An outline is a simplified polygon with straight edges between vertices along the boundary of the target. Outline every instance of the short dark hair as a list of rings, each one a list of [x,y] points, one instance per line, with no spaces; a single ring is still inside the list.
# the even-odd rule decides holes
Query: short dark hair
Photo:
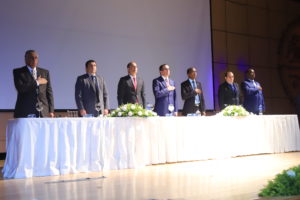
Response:
[[[228,72],[229,73],[235,74],[231,71],[226,71],[224,75],[226,77],[228,76]]]
[[[251,70],[255,71],[253,67],[249,67],[246,71],[245,73],[248,74]]]
[[[133,62],[129,62],[127,65],[127,69],[128,68],[134,63],[136,62],[131,61]]]
[[[86,60],[85,67],[87,68],[90,63],[95,62],[97,61],[91,59],[87,61]]]
[[[29,55],[33,53],[36,53],[36,51],[31,49],[32,50],[27,50],[25,53],[25,58]]]
[[[193,69],[197,69],[195,67],[191,67],[187,69],[187,74],[191,74],[189,73],[193,72]]]
[[[159,71],[163,71],[164,69],[162,68],[168,64],[163,64],[159,66]]]

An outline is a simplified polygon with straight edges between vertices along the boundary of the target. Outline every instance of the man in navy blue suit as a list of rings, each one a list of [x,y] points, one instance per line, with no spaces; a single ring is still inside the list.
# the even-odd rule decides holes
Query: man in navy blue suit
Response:
[[[254,80],[255,78],[255,72],[253,68],[249,68],[246,72],[247,79],[243,82],[242,82],[241,86],[244,96],[244,101],[243,105],[247,111],[251,112],[255,114],[262,114],[265,109],[264,99],[262,91],[262,88],[260,84]]]
[[[152,85],[153,91],[155,98],[155,102],[154,111],[160,116],[165,116],[171,113],[170,109],[173,104],[174,110],[173,110],[175,117],[177,114],[177,103],[176,96],[175,83],[173,80],[169,79],[170,73],[170,69],[169,65],[165,64],[164,64],[159,67],[160,75],[158,78],[154,79]]]
[[[84,116],[88,114],[91,114],[96,117],[100,114],[107,115],[109,112],[108,107],[109,109],[108,93],[106,85],[103,77],[99,76],[96,72],[97,72],[97,66],[96,61],[92,60],[88,60],[85,64],[86,73],[82,75],[77,77],[77,80],[75,86],[75,98],[76,104],[78,108],[80,116]],[[96,105],[99,106],[99,111],[96,110]]]

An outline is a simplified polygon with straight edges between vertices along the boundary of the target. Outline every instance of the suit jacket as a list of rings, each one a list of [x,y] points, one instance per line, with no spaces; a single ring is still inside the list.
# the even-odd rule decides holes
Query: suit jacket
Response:
[[[42,103],[43,110],[41,112],[41,117],[47,117],[49,114],[49,112],[54,112],[54,104],[53,93],[51,85],[49,71],[45,69],[38,67],[36,68],[37,72],[37,77],[41,77],[46,79],[48,81],[47,84],[42,84],[38,86],[37,83],[32,76],[30,71],[28,70],[27,66],[23,66],[25,67],[17,68],[13,70],[14,82],[17,92],[17,99],[14,112],[14,118],[21,118],[26,117],[30,114],[34,114],[39,115],[38,111],[36,109],[36,105],[38,101]]]
[[[264,99],[262,91],[257,88],[253,83],[254,82],[248,79],[243,82],[242,82],[241,86],[243,93],[244,97],[244,101],[243,105],[247,111],[257,114],[259,114],[259,108],[260,104],[263,112],[265,109]],[[260,85],[258,82],[254,81],[257,86],[261,86]]]
[[[101,107],[101,111],[103,114],[104,110],[104,109],[108,109],[109,105],[108,98],[108,93],[107,91],[105,82],[103,78],[97,75],[96,75],[99,91],[98,93],[92,78],[89,74],[84,74],[80,76],[77,79],[75,86],[75,98],[78,110],[85,109],[88,115],[89,114],[93,114],[94,116],[98,116],[99,114],[95,108],[96,102],[100,102]]]
[[[161,76],[153,80],[152,87],[155,98],[155,102],[154,111],[160,116],[164,116],[170,112],[168,109],[169,104],[173,104],[174,106],[174,111],[172,112],[177,112],[178,108],[177,105],[176,94],[176,90],[170,91],[168,91],[166,83],[162,77]],[[171,86],[175,86],[175,82],[173,80],[169,79],[169,83]]]
[[[132,103],[137,103],[141,105],[145,108],[146,101],[145,98],[144,85],[144,81],[139,77],[136,78],[137,84],[137,89],[135,90],[133,82],[130,76],[128,74],[127,76],[121,77],[118,84],[117,97],[119,106],[123,104]]]
[[[239,105],[240,103],[240,91],[239,86],[237,83],[233,83],[234,87],[235,87],[235,91],[233,91],[230,85],[226,81],[220,85],[218,89],[218,97],[219,107],[221,110],[225,108],[226,106],[231,105]]]
[[[181,96],[184,101],[184,104],[182,113],[185,117],[188,113],[195,113],[200,107],[200,111],[202,112],[205,112],[205,102],[202,87],[200,82],[196,81],[197,87],[197,88],[201,90],[202,92],[200,95],[195,92],[189,80],[189,79],[181,83]],[[199,108],[196,106],[195,105],[195,99],[196,95],[199,95],[200,99],[200,103]]]

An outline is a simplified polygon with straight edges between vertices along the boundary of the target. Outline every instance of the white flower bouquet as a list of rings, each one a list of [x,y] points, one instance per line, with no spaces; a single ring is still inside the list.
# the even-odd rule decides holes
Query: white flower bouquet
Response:
[[[220,115],[227,116],[247,116],[251,114],[249,112],[245,110],[245,108],[239,105],[229,105],[220,112]]]
[[[125,104],[118,107],[116,110],[112,111],[109,117],[148,117],[157,116],[157,113],[154,112],[150,110],[145,110],[141,105],[137,104],[133,104],[129,103],[130,104]]]

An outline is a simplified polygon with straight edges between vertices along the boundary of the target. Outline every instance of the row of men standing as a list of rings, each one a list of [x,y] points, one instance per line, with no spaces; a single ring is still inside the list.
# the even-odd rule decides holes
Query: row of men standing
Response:
[[[14,117],[18,118],[27,116],[33,114],[40,115],[43,117],[54,117],[54,101],[49,72],[48,70],[38,67],[38,55],[36,51],[32,50],[28,50],[25,54],[25,60],[26,66],[19,68],[13,70],[14,81],[18,94],[15,108]],[[95,60],[90,60],[85,63],[86,73],[78,77],[75,86],[75,100],[81,117],[90,114],[96,116],[100,114],[108,115],[109,111],[109,103],[107,87],[103,78],[96,74],[97,70],[97,66]],[[176,93],[175,82],[169,78],[170,74],[170,68],[166,63],[159,67],[160,76],[153,80],[152,86],[155,99],[154,111],[160,116],[164,116],[170,112],[168,108],[170,104],[174,105],[174,115],[177,115],[178,110]],[[127,64],[128,75],[123,77],[119,80],[117,96],[118,100],[118,105],[129,103],[137,103],[145,107],[146,101],[144,87],[144,82],[137,74],[138,68],[136,62],[131,62]],[[190,113],[194,113],[198,110],[205,116],[205,103],[201,83],[196,81],[197,73],[196,68],[192,67],[187,70],[188,79],[181,83],[181,96],[184,101],[183,111],[183,115]],[[37,104],[41,104],[43,109],[38,113],[36,107]],[[238,100],[237,102],[229,102],[226,104],[239,104]],[[227,92],[225,88],[224,92],[226,97]],[[236,93],[239,91],[237,84]],[[100,108],[96,110],[96,104]]]
[[[234,76],[233,72],[229,71],[225,72],[225,81],[219,86],[218,93],[218,100],[220,109],[223,109],[229,105],[238,105],[242,104],[247,111],[251,112],[255,114],[262,114],[265,110],[265,106],[264,99],[261,86],[258,82],[254,80],[255,78],[255,72],[253,68],[248,68],[246,72],[246,79],[241,84],[242,94],[238,84],[234,80]],[[241,101],[243,98],[243,104]]]

